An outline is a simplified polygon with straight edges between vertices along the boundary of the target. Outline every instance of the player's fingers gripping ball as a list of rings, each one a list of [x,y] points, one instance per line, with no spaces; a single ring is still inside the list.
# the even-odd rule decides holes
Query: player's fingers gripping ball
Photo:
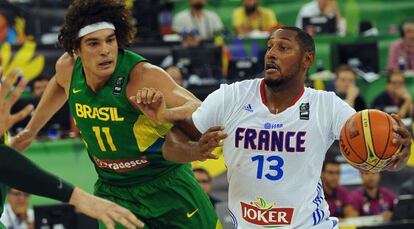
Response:
[[[393,155],[397,155],[402,150],[402,145],[393,143],[393,139],[399,135],[393,130],[393,125],[397,123],[390,115],[378,110],[367,109],[359,112],[350,117],[342,128],[340,135],[340,150],[345,159],[354,167],[365,171],[378,172],[384,169],[392,160]]]

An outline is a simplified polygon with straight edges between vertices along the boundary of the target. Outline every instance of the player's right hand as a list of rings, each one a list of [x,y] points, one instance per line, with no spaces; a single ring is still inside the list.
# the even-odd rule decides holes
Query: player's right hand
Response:
[[[223,144],[223,140],[228,136],[224,131],[224,127],[222,126],[213,126],[215,127],[211,127],[204,133],[203,133],[198,142],[199,147],[199,151],[198,153],[200,157],[198,160],[203,161],[203,160],[212,159],[218,159],[218,155],[213,154],[213,152],[217,147],[221,147]]]
[[[115,229],[115,223],[120,224],[129,229],[140,228],[144,228],[144,223],[138,219],[127,209],[118,205],[118,204],[112,202],[92,195],[76,187],[75,188],[69,201],[70,204],[74,205],[76,209],[82,213],[87,215],[100,221],[105,224],[107,229]]]
[[[10,146],[19,152],[22,152],[26,150],[32,143],[35,139],[37,134],[30,130],[26,128],[25,128],[15,136],[11,138],[10,142]]]
[[[129,98],[131,102],[137,106],[146,116],[151,118],[152,119],[160,121],[169,121],[165,119],[166,108],[165,99],[163,94],[159,91],[153,88],[141,88],[143,89],[137,91],[135,96],[132,96]]]
[[[28,105],[22,110],[15,114],[10,114],[12,106],[16,103],[24,89],[27,83],[24,79],[19,82],[15,90],[12,89],[13,85],[16,80],[18,76],[19,72],[18,70],[13,70],[9,76],[5,78],[5,80],[1,83],[0,90],[0,137],[11,127],[16,123],[26,117],[33,109],[33,105]],[[4,69],[0,68],[0,80],[3,80],[2,74]]]

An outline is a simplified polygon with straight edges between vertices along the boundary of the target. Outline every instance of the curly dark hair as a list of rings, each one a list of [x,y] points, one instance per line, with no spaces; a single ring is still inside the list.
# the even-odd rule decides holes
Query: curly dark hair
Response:
[[[123,0],[74,0],[70,6],[67,12],[63,26],[60,31],[58,38],[60,46],[71,55],[73,55],[75,50],[80,47],[80,40],[77,36],[80,29],[88,25],[104,21],[112,23],[116,28],[115,32],[118,44],[120,47],[124,47],[130,44],[133,40],[135,36],[136,30],[135,26],[132,23],[132,15],[129,9],[127,9]]]

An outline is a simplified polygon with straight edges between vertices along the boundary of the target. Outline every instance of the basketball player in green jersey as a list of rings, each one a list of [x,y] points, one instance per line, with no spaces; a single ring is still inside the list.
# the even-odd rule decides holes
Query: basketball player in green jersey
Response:
[[[66,51],[58,60],[56,66],[56,73],[48,85],[32,118],[23,132],[14,138],[11,144],[19,150],[25,149],[33,140],[38,131],[68,99],[71,111],[99,177],[95,185],[96,195],[113,201],[129,209],[150,228],[217,228],[221,227],[214,209],[194,177],[189,164],[178,164],[163,159],[161,148],[164,142],[164,137],[173,126],[169,123],[153,120],[143,115],[134,102],[128,99],[141,90],[147,91],[156,90],[162,92],[166,107],[175,107],[163,109],[155,115],[158,120],[169,121],[162,118],[169,116],[188,116],[198,107],[199,101],[189,92],[177,85],[168,74],[159,68],[150,64],[142,57],[130,51],[120,48],[131,42],[134,37],[134,29],[130,22],[132,17],[121,0],[75,0],[69,8],[59,38],[60,43]]]

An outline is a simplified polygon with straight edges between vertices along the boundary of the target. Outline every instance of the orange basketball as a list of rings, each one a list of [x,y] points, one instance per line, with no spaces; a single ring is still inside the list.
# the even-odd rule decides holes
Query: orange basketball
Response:
[[[393,155],[399,153],[402,147],[401,145],[395,145],[392,141],[394,136],[398,134],[393,131],[392,126],[396,121],[389,115],[379,110],[367,109],[355,114],[349,118],[343,127],[340,134],[340,150],[342,154],[349,163],[356,168],[359,169],[372,172],[379,172],[389,163]]]

